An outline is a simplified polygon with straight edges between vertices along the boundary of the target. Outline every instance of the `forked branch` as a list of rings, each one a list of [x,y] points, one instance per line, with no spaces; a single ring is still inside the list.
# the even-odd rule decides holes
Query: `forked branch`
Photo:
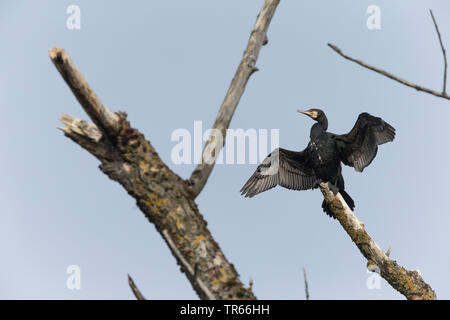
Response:
[[[137,205],[145,215],[155,226],[166,242],[175,258],[201,299],[254,299],[253,294],[240,282],[238,274],[232,264],[228,262],[220,248],[211,235],[206,223],[199,211],[184,180],[170,170],[162,161],[152,146],[140,132],[130,126],[125,113],[113,113],[99,102],[82,98],[86,112],[98,125],[86,122],[65,114],[60,118],[66,127],[60,129],[72,140],[100,160],[100,169],[113,180],[119,182],[130,195],[136,199]],[[84,92],[90,92],[91,97],[96,95],[78,71],[63,49],[55,48],[50,51],[50,57],[62,75],[71,80],[66,82],[77,97],[83,96]],[[102,132],[99,128],[117,128],[117,131],[106,130]]]
[[[431,94],[438,97],[444,98],[450,100],[450,96],[444,93],[438,92],[434,90],[427,88],[411,82],[394,75],[394,74],[388,72],[368,64],[360,60],[351,57],[341,51],[338,47],[334,45],[329,43],[328,46],[336,52],[343,57],[348,60],[356,63],[366,68],[381,74],[404,85],[408,86],[417,90]]]
[[[100,160],[100,169],[111,179],[120,183],[124,188],[136,201],[137,205],[161,235],[200,298],[205,299],[255,299],[252,291],[244,287],[235,268],[225,257],[219,246],[212,236],[203,217],[199,211],[194,199],[203,187],[214,165],[208,165],[205,170],[201,168],[193,173],[193,177],[188,183],[172,172],[160,158],[152,146],[138,130],[134,129],[126,119],[126,113],[120,112],[115,113],[105,107],[73,63],[67,53],[61,48],[52,48],[49,55],[58,70],[86,112],[94,123],[89,123],[64,114],[60,120],[66,125],[61,130],[72,140]],[[255,63],[261,46],[266,40],[266,32],[279,0],[265,0],[264,4],[250,37],[247,49],[221,108],[214,127],[224,133],[227,128],[250,75],[256,70]],[[137,298],[143,298],[130,277],[128,282]]]
[[[381,69],[368,64],[361,60],[353,58],[345,53],[335,45],[328,43],[328,46],[344,58],[348,60],[356,63],[370,70],[374,71],[387,77],[402,84],[420,91],[428,93],[438,97],[450,100],[450,96],[446,92],[447,66],[447,62],[446,53],[441,37],[437,23],[431,10],[430,9],[430,13],[437,33],[444,58],[444,70],[443,91],[441,92],[436,91],[419,85],[406,80],[393,74]]]
[[[69,115],[63,115],[61,119],[66,126],[60,129],[72,140],[100,160],[100,169],[111,179],[120,183],[123,187],[136,201],[137,205],[162,236],[180,267],[201,299],[256,299],[251,290],[244,287],[235,268],[225,257],[219,246],[212,236],[203,217],[199,211],[194,199],[203,188],[215,164],[201,163],[193,173],[190,180],[186,182],[168,168],[151,145],[138,130],[134,129],[126,119],[126,114],[121,112],[114,113],[104,106],[63,49],[55,48],[49,51],[51,59],[82,106],[94,123],[89,123],[75,118]],[[435,293],[416,271],[409,271],[399,266],[387,256],[369,236],[360,222],[346,204],[340,194],[334,195],[325,184],[320,187],[324,196],[339,221],[364,256],[379,267],[381,276],[409,299],[436,299]],[[221,107],[214,126],[224,137],[234,112],[250,75],[256,70],[255,63],[261,47],[266,40],[266,32],[279,0],[266,0],[258,17],[243,58]],[[144,299],[130,276],[129,283],[137,299]],[[211,138],[205,146],[204,152],[211,150],[210,145],[215,142]],[[448,95],[436,93],[427,89],[419,89],[449,99]],[[335,46],[330,46],[345,57]]]

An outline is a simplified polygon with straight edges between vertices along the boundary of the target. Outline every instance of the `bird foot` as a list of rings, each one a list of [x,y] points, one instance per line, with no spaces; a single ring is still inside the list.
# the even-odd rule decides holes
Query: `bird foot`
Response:
[[[328,181],[328,186],[331,191],[333,192],[334,196],[336,196],[339,191],[339,188],[335,185],[329,182]]]

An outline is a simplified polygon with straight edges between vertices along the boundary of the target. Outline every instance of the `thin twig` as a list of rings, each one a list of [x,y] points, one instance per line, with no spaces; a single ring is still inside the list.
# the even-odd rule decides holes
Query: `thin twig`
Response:
[[[345,54],[336,46],[332,44],[328,43],[328,46],[340,55],[346,59],[356,63],[366,68],[381,74],[404,85],[408,86],[417,90],[431,94],[438,97],[444,98],[450,100],[450,96],[448,94],[439,92],[420,86],[416,84],[403,79],[392,74],[388,72],[378,68],[370,65],[360,60],[351,57]]]
[[[303,273],[305,289],[306,300],[309,300],[310,297],[309,292],[308,283],[306,274],[306,270],[304,266],[303,269]]]
[[[135,284],[131,276],[129,275],[128,274],[128,279],[129,285],[131,289],[137,300],[146,300],[144,296],[141,293]]]
[[[443,94],[446,94],[446,90],[447,70],[447,62],[446,51],[443,44],[438,26],[432,11],[430,8],[430,13],[436,30],[439,40],[443,55],[444,59],[444,69],[443,88]]]
[[[205,144],[200,162],[192,174],[188,182],[191,186],[193,196],[195,197],[200,193],[213,169],[215,161],[211,163],[204,161],[211,158],[211,152],[214,152],[214,157],[217,157],[225,142],[226,132],[229,126],[234,113],[240,99],[243,94],[247,83],[251,75],[258,70],[255,66],[261,47],[268,42],[266,32],[280,0],[265,0],[262,8],[258,16],[255,24],[251,32],[245,52],[232,81],[221,106],[213,126],[213,130],[209,139]],[[221,134],[222,139],[214,139],[217,129]]]
[[[436,294],[417,271],[410,271],[400,266],[385,253],[381,249],[370,236],[366,231],[363,223],[355,216],[342,197],[340,193],[336,195],[329,189],[328,184],[321,183],[320,188],[327,203],[344,229],[363,255],[371,264],[375,264],[380,271],[380,275],[395,289],[405,296],[408,299],[414,300],[419,299],[428,300],[432,300],[436,299]]]

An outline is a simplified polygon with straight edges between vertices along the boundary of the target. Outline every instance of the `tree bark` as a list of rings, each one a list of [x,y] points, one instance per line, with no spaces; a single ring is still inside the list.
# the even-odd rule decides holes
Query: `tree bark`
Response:
[[[366,231],[363,223],[358,220],[339,193],[335,196],[326,183],[321,183],[320,188],[324,197],[339,222],[363,255],[368,261],[368,265],[377,265],[376,269],[379,273],[391,286],[402,294],[408,299],[413,300],[432,300],[436,299],[436,294],[428,284],[423,280],[419,271],[409,271],[404,268],[399,266],[396,262],[390,259],[388,255],[384,253]]]

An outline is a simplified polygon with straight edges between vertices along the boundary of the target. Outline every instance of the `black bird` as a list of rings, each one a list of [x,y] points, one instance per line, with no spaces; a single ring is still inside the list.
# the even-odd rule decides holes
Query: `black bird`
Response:
[[[319,109],[310,109],[306,111],[297,111],[307,115],[317,122],[312,127],[310,133],[310,141],[305,150],[299,152],[278,148],[268,155],[241,189],[241,194],[248,198],[279,185],[288,189],[301,190],[314,189],[318,187],[321,182],[327,182],[334,193],[340,192],[349,207],[353,210],[355,205],[353,200],[345,191],[344,181],[341,171],[341,162],[349,166],[354,167],[356,171],[360,172],[371,163],[377,154],[378,146],[387,142],[393,141],[395,136],[395,129],[379,117],[375,117],[367,113],[361,113],[351,131],[347,134],[339,135],[327,132],[328,121],[323,111]],[[323,210],[331,217],[336,218],[324,200],[322,204]]]

